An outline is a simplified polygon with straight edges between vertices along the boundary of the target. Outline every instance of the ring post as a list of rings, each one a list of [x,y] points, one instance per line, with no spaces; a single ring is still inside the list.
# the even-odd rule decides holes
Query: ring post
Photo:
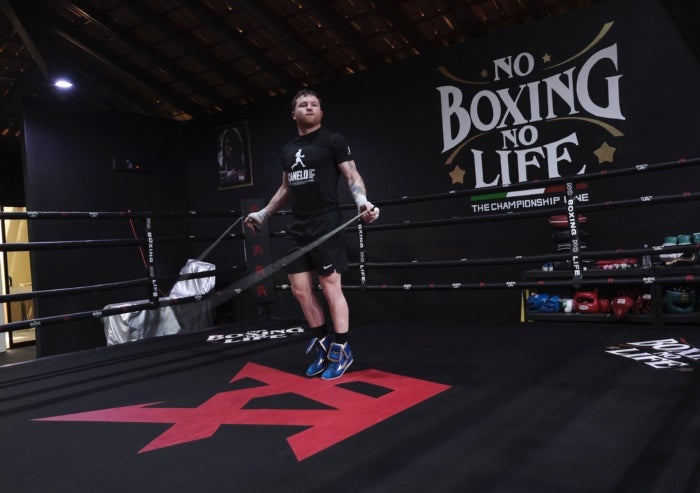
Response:
[[[565,186],[566,190],[566,209],[570,235],[571,245],[572,279],[572,282],[575,288],[579,288],[582,280],[582,266],[581,259],[579,254],[580,250],[580,246],[578,228],[578,221],[576,209],[575,182],[567,182]]]
[[[155,273],[155,249],[154,245],[155,241],[152,229],[152,218],[149,216],[144,219],[145,223],[147,243],[147,261],[148,271],[147,273],[150,280],[149,300],[154,304],[158,304],[159,299],[158,286],[158,282]]]
[[[357,225],[358,234],[359,254],[359,263],[360,285],[360,290],[364,292],[366,285],[366,234],[362,220],[360,219]]]

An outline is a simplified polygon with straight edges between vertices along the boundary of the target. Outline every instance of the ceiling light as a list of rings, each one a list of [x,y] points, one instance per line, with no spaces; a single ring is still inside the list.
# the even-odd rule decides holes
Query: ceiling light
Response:
[[[60,78],[54,81],[54,86],[60,89],[69,89],[73,87],[73,83],[68,80],[69,79]]]

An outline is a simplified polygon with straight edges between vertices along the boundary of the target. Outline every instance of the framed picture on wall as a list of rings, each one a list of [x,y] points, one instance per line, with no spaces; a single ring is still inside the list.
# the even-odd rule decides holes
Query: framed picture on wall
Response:
[[[219,182],[219,190],[253,185],[253,178],[250,148],[249,130],[247,121],[217,129],[216,139],[217,145],[217,158]]]

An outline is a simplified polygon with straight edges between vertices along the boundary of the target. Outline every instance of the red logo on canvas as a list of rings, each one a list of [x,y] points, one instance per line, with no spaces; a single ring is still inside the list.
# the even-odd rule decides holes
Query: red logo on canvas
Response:
[[[231,381],[232,383],[243,379],[252,379],[265,385],[218,393],[196,408],[178,408],[150,407],[161,403],[148,403],[45,418],[36,421],[63,421],[145,423],[171,424],[172,426],[140,450],[140,453],[212,437],[221,425],[265,425],[304,426],[304,430],[288,437],[287,441],[299,461],[303,460],[446,390],[449,386],[375,370],[367,370],[348,373],[342,379],[330,382],[298,376],[253,363],[247,363]],[[253,409],[245,407],[252,399],[294,393],[325,405],[328,409]],[[353,385],[367,384],[388,390],[377,398],[351,389]]]

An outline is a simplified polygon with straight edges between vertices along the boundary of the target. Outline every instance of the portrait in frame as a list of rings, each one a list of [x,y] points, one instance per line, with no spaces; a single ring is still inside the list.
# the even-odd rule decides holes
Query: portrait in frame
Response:
[[[216,132],[219,185],[220,190],[253,185],[253,174],[250,149],[249,127],[247,122],[242,122],[220,128]]]

